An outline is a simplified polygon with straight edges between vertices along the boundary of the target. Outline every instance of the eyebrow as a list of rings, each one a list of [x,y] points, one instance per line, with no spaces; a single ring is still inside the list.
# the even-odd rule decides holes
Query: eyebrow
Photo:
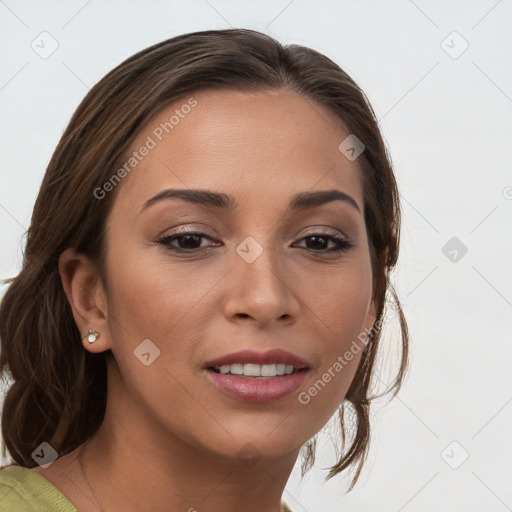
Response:
[[[178,199],[210,208],[232,211],[236,209],[238,204],[235,198],[226,194],[202,189],[165,189],[145,202],[141,210],[141,212],[158,202],[171,199]],[[304,210],[309,209],[334,201],[342,201],[348,203],[360,213],[362,213],[356,201],[349,195],[337,189],[299,193],[291,197],[289,207],[292,210]]]

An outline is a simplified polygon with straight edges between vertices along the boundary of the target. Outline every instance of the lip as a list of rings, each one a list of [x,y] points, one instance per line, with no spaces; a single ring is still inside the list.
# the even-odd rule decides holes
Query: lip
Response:
[[[294,354],[281,349],[274,349],[263,352],[260,352],[249,349],[245,349],[237,352],[231,353],[211,361],[206,362],[204,366],[205,369],[240,363],[243,364],[280,364],[291,365],[298,370],[309,369],[309,364],[305,360]]]
[[[206,375],[209,382],[221,392],[225,395],[231,398],[242,401],[260,403],[264,403],[273,402],[284,398],[290,395],[296,391],[301,387],[309,373],[309,369],[303,369],[296,373],[281,376],[262,378],[247,377],[229,374],[223,374],[217,373],[211,369],[205,369]]]
[[[235,400],[258,403],[266,403],[280,400],[292,394],[300,388],[309,374],[309,366],[308,362],[296,355],[281,349],[274,349],[263,352],[246,349],[223,356],[205,363],[204,370],[208,381],[223,394]],[[213,368],[237,363],[244,364],[282,364],[294,366],[293,374],[262,378],[216,373]]]

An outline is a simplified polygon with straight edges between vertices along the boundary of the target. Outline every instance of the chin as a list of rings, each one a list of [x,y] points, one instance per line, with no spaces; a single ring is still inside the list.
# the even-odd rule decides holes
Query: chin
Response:
[[[216,437],[210,436],[203,440],[203,447],[222,458],[243,460],[273,459],[292,454],[296,456],[301,447],[314,435],[316,431],[305,431],[297,428],[301,423],[290,416],[283,421],[283,417],[288,413],[283,412],[279,421],[273,421],[271,428],[268,422],[259,422],[253,418],[244,425],[237,423],[224,425],[229,434],[223,430],[223,435]],[[210,432],[218,433],[219,429],[212,426]]]

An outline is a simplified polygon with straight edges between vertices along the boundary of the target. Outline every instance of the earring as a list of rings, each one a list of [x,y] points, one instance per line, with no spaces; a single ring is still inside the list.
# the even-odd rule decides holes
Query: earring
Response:
[[[86,333],[85,337],[86,337],[88,342],[91,343],[93,343],[99,338],[100,334],[99,332],[94,329],[89,329]]]

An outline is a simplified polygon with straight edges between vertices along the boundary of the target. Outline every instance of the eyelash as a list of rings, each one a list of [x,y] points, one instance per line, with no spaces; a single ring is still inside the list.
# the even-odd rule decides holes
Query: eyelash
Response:
[[[167,250],[177,253],[195,254],[209,249],[212,247],[201,247],[193,249],[182,249],[172,246],[170,242],[189,236],[196,236],[202,238],[206,238],[211,240],[212,239],[203,233],[191,231],[183,232],[165,236],[155,241]],[[308,248],[303,248],[306,250],[321,254],[336,254],[347,251],[355,246],[344,237],[338,234],[318,233],[312,233],[300,239],[301,240],[316,237],[336,242],[339,245],[333,249],[326,249],[316,250]]]

